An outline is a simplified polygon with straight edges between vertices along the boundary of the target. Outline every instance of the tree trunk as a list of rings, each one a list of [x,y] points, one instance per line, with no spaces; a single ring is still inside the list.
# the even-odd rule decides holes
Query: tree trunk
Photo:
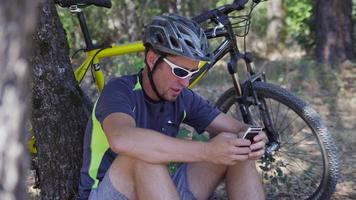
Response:
[[[31,43],[27,42],[31,35],[35,24],[35,9],[38,1],[4,0],[0,0],[0,41],[1,45],[0,50],[1,71],[0,76],[0,162],[0,199],[12,200],[19,199],[19,200],[26,199],[26,193],[25,180],[29,160],[27,155],[25,142],[27,137],[25,127],[25,123],[27,116],[29,93],[28,94],[29,86],[29,66],[27,62],[28,53],[30,49]]]
[[[87,119],[81,96],[80,96],[68,55],[68,46],[65,33],[59,20],[53,0],[46,0],[42,5],[41,9],[38,29],[34,37],[35,45],[34,57],[32,61],[33,67],[33,109],[32,122],[33,128],[37,142],[38,154],[38,166],[40,174],[41,199],[71,199],[76,195],[79,178],[82,156],[82,145],[83,135]]]
[[[329,63],[331,64],[341,62],[347,59],[351,60],[354,59],[353,29],[352,18],[352,0],[316,0],[315,19],[316,47],[315,51],[317,60],[323,63]]]
[[[268,3],[268,17],[270,21],[268,26],[267,29],[267,39],[268,43],[272,44],[272,46],[277,47],[277,45],[283,42],[282,32],[284,27],[284,20],[285,14],[282,0],[274,0],[266,2]]]
[[[174,0],[157,0],[158,5],[159,7],[163,12],[176,13],[178,12],[177,7],[177,2]]]
[[[138,17],[136,12],[138,12],[138,5],[133,2],[134,1],[129,0],[125,0],[125,14],[126,30],[128,31],[129,41],[134,41],[138,40],[140,35],[139,36],[140,31],[139,30],[137,21]]]

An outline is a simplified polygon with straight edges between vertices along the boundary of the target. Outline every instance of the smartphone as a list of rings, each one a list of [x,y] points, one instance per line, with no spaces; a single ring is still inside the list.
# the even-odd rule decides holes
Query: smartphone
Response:
[[[256,135],[258,135],[259,132],[262,131],[262,127],[261,127],[251,126],[253,127],[249,127],[244,134],[242,138],[245,139],[247,139],[251,141],[251,145],[254,142],[253,139]]]

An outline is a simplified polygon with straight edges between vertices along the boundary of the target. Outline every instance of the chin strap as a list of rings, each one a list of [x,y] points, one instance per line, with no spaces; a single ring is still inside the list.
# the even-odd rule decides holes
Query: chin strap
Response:
[[[163,55],[159,55],[158,59],[157,59],[152,68],[152,71],[150,68],[148,64],[146,59],[145,58],[145,63],[148,68],[148,75],[150,83],[151,86],[156,95],[159,99],[160,100],[164,100],[164,99],[159,93],[155,84],[153,80],[153,73],[154,73],[156,69],[158,64],[162,61],[165,56]]]

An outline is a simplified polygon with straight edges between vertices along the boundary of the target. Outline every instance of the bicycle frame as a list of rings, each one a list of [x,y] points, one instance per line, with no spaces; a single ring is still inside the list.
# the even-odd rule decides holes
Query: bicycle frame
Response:
[[[86,22],[84,14],[81,9],[76,7],[72,7],[69,11],[77,13],[77,15],[85,41],[86,45],[87,56],[85,60],[75,71],[75,77],[78,83],[80,83],[84,77],[90,66],[93,65],[92,73],[97,88],[99,93],[101,92],[104,86],[105,82],[105,78],[103,73],[99,64],[101,59],[115,56],[124,55],[126,54],[144,52],[145,48],[142,41],[134,42],[129,44],[117,45],[109,46],[111,47],[98,48],[93,45],[88,28]],[[214,53],[214,55],[219,55],[215,57],[213,63],[209,63],[202,61],[200,62],[198,68],[202,70],[194,76],[193,76],[190,82],[189,88],[191,88],[203,78],[209,70],[213,67],[217,60],[221,58],[227,53],[226,48],[223,48],[224,53],[222,55],[221,51],[218,53]]]
[[[91,50],[87,52],[87,57],[81,66],[75,70],[75,77],[77,81],[77,82],[81,82],[91,64],[93,64],[94,68],[93,66],[92,72],[98,91],[101,92],[104,86],[105,82],[104,74],[103,73],[101,69],[99,64],[101,59],[116,56],[132,53],[142,52],[145,49],[142,42],[134,42],[136,43],[132,43],[123,45],[115,45],[111,47],[102,49],[97,49]]]

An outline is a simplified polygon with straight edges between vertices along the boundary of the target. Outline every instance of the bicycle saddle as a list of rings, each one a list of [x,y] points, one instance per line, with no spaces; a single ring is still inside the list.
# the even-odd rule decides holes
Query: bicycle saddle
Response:
[[[55,0],[55,3],[61,6],[62,7],[69,7],[73,6],[84,7],[88,6],[93,5],[100,7],[102,7],[111,8],[112,4],[111,5],[111,0]]]

